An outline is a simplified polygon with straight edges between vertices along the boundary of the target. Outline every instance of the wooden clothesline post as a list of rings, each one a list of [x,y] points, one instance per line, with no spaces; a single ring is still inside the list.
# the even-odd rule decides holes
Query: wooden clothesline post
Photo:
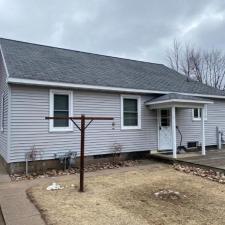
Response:
[[[112,120],[115,118],[111,117],[92,117],[86,116],[82,114],[81,116],[77,117],[59,117],[61,116],[53,117],[45,117],[45,119],[50,120],[50,119],[57,120],[71,120],[76,127],[80,130],[81,135],[80,140],[80,187],[79,191],[82,192],[84,192],[84,159],[85,141],[85,131],[90,124],[95,120]],[[78,125],[74,120],[79,120],[80,122],[80,128]],[[90,120],[89,121],[86,126],[86,120]]]

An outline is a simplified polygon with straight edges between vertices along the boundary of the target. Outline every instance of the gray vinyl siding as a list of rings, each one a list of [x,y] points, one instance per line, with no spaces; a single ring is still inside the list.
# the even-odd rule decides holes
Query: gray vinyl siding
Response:
[[[0,118],[2,117],[1,112],[2,114],[2,108],[1,110],[2,102],[2,94],[4,94],[4,120],[3,125],[4,123],[3,130],[4,131],[0,131],[0,152],[1,156],[6,160],[4,161],[8,161],[8,150],[7,152],[8,146],[8,98],[9,94],[8,93],[9,91],[8,86],[6,82],[6,79],[7,75],[5,70],[2,56],[0,51]]]
[[[110,93],[74,90],[73,93],[73,107],[74,115],[86,114],[92,116],[109,116],[115,118],[115,130],[112,129],[112,121],[95,121],[87,128],[86,137],[85,155],[95,155],[112,153],[114,143],[122,144],[122,151],[125,152],[155,150],[158,148],[158,136],[156,110],[149,110],[143,103],[152,98],[152,95],[141,95],[141,129],[133,130],[121,130],[120,118],[121,112],[120,106],[121,97],[120,93]],[[55,153],[62,153],[70,151],[77,151],[79,155],[80,139],[80,134],[76,127],[73,132],[49,132],[49,122],[43,118],[49,115],[49,88],[21,86],[15,85],[11,87],[11,113],[10,152],[9,156],[10,162],[15,162],[24,161],[26,152],[30,151],[34,145],[41,154],[41,159],[52,159]],[[216,126],[220,126],[225,131],[225,101],[221,100],[213,100],[214,104],[208,105],[208,113],[205,127],[206,133],[206,145],[214,145],[217,143],[216,136]],[[183,143],[185,146],[188,141],[201,141],[201,121],[192,121],[192,111],[189,109],[180,109],[176,109],[176,121],[183,135]],[[177,144],[179,144],[180,137],[177,133]]]
[[[221,100],[209,99],[214,102],[213,104],[209,104],[207,107],[207,119],[205,122],[205,131],[206,145],[217,145],[216,128],[218,125],[224,132],[225,130],[225,100]],[[177,109],[176,112],[177,120],[177,124],[179,127],[182,133],[183,137],[183,145],[187,146],[187,142],[192,141],[199,141],[201,144],[201,121],[194,121],[192,118],[192,110],[190,109]],[[177,142],[179,145],[180,137],[177,133]]]
[[[43,118],[49,115],[49,88],[44,88],[17,86],[12,86],[11,94],[12,98],[11,111],[11,141],[10,162],[24,161],[26,152],[31,150],[32,146],[36,145],[36,149],[42,153],[42,159],[49,159],[53,158],[54,153],[61,153],[69,151],[77,151],[79,154],[80,138],[80,133],[75,127],[73,132],[49,132],[49,122]],[[153,149],[157,149],[157,127],[156,112],[148,110],[144,105],[144,102],[150,99],[152,95],[141,96],[141,108],[142,114],[141,118],[142,129],[138,130],[121,130],[120,121],[120,103],[121,99],[120,94],[110,93],[81,91],[75,90],[73,98],[73,109],[75,115],[85,114],[95,116],[109,116],[115,118],[115,130],[112,129],[112,121],[94,121],[87,130],[86,135],[86,142],[85,151],[86,155],[94,155],[111,153],[113,149],[112,147],[114,143],[122,144],[122,152],[143,151]]]

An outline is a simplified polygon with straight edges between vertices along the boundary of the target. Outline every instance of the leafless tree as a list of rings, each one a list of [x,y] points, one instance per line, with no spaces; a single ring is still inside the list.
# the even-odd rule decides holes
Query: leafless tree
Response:
[[[172,48],[168,50],[167,55],[168,60],[171,68],[177,71],[178,72],[179,72],[180,66],[180,58],[181,54],[180,49],[181,48],[180,43],[176,40],[174,40],[173,45],[173,47]]]
[[[187,76],[188,79],[192,79],[206,84],[219,89],[225,89],[225,55],[222,51],[213,49],[211,50],[205,51],[201,49],[198,49],[193,45],[189,43],[184,45],[175,40],[173,44],[172,48],[167,51],[167,57],[169,65],[171,68]]]

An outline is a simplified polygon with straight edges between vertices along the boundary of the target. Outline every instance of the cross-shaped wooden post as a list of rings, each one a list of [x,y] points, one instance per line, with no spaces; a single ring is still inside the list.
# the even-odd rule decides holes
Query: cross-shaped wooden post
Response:
[[[59,117],[61,116],[53,117],[45,117],[45,119],[50,120],[50,119],[57,120],[71,120],[76,127],[80,130],[81,134],[80,145],[80,192],[84,192],[84,158],[85,140],[85,131],[88,126],[95,120],[112,120],[115,118],[111,117],[87,117],[84,115],[82,115],[78,117],[77,116],[73,117]],[[81,124],[79,128],[78,124],[73,120],[80,120]],[[86,120],[89,120],[89,122],[87,125],[85,124]]]

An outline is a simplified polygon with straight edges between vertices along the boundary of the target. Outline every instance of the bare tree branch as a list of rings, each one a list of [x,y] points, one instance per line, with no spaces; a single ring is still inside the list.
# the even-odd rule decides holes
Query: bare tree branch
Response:
[[[181,43],[175,40],[174,40],[172,48],[168,50],[167,55],[168,62],[170,67],[178,72],[182,73],[188,77],[188,79],[190,78],[216,88],[224,90],[225,88],[225,55],[222,51],[213,49],[214,50],[204,51],[200,49],[196,49],[193,45],[189,43],[190,44],[181,45]]]
[[[173,45],[173,47],[172,48],[168,50],[167,55],[167,59],[169,63],[170,67],[178,72],[179,72],[180,66],[180,53],[181,47],[180,43],[176,40],[174,40]]]

